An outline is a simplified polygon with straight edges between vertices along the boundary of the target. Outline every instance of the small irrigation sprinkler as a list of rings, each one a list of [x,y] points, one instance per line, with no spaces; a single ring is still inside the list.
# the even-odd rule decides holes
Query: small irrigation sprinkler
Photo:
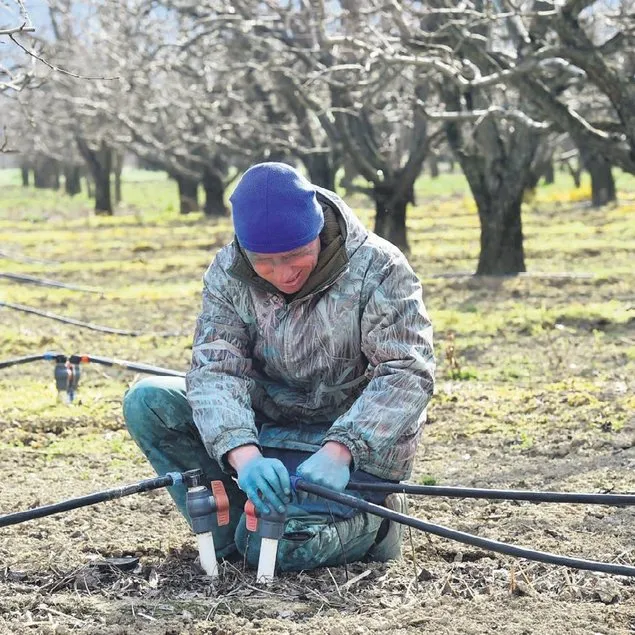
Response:
[[[81,372],[79,363],[74,363],[64,355],[56,355],[55,360],[54,375],[59,402],[69,405],[74,400],[75,394],[78,387]]]

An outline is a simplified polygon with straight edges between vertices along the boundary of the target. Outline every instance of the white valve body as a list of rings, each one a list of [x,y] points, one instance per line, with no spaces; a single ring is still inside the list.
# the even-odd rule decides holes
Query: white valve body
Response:
[[[278,545],[278,540],[269,538],[262,538],[260,552],[256,581],[258,583],[269,583],[274,579],[274,575],[276,560]]]
[[[197,535],[198,546],[201,566],[207,575],[214,578],[218,577],[218,568],[213,537],[212,532],[204,532]]]

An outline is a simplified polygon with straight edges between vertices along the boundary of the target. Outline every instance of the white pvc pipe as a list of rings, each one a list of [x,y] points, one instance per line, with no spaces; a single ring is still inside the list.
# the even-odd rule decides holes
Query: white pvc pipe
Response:
[[[198,546],[201,566],[207,575],[214,578],[218,577],[218,569],[213,536],[211,532],[204,532],[197,535]]]
[[[269,538],[262,538],[260,552],[256,582],[259,583],[269,583],[274,580],[274,575],[276,560],[278,545],[278,540]]]

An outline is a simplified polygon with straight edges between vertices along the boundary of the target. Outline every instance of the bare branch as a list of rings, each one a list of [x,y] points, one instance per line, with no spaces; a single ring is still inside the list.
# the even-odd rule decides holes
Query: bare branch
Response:
[[[94,80],[101,80],[108,81],[120,79],[119,76],[108,77],[100,76],[86,76],[77,74],[62,68],[49,62],[45,59],[37,54],[36,54],[34,50],[29,50],[16,39],[14,35],[9,35],[9,38],[21,49],[30,56],[39,61],[54,71],[79,79]]]
[[[29,15],[25,6],[23,0],[14,0],[18,6],[20,15],[20,25],[15,27],[0,29],[0,36],[6,35],[10,36],[17,33],[24,32],[34,32],[35,30],[31,22]]]
[[[6,29],[0,29],[0,36],[12,36],[18,33],[35,32],[35,27],[29,26],[25,23],[17,27],[10,28]]]
[[[477,109],[463,112],[459,111],[453,111],[433,112],[427,111],[422,103],[420,103],[421,108],[429,119],[438,121],[451,122],[481,122],[488,117],[493,116],[503,119],[514,119],[521,122],[531,128],[538,130],[549,131],[553,125],[549,122],[535,120],[522,111],[517,109],[511,109],[495,106],[490,106],[489,108],[481,110]]]

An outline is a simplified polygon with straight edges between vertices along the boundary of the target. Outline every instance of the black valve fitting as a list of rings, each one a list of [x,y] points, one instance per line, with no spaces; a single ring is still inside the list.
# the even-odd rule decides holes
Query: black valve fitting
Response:
[[[81,373],[79,365],[70,363],[64,355],[57,355],[55,358],[54,376],[57,390],[60,395],[66,394],[66,399],[69,403],[73,401],[74,396],[78,386]]]
[[[186,509],[191,520],[192,528],[195,534],[211,532],[216,525],[214,515],[217,510],[217,504],[209,488],[201,484],[203,474],[201,470],[193,470],[183,473],[185,483],[188,487],[186,498]]]
[[[187,488],[199,487],[203,485],[203,473],[201,469],[192,469],[182,473],[183,481]]]
[[[286,518],[286,513],[280,513],[271,509],[269,513],[260,515],[259,534],[261,538],[266,538],[280,540],[284,534]]]
[[[260,514],[256,509],[252,501],[247,500],[244,508],[246,520],[246,526],[248,530],[253,532],[258,531],[259,537],[278,540],[283,537],[286,519],[286,512],[280,513],[271,508],[268,514]]]

